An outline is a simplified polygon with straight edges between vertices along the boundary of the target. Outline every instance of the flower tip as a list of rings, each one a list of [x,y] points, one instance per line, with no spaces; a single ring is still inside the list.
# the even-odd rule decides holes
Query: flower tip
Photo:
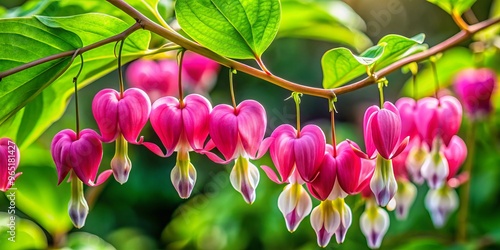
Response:
[[[86,200],[82,198],[83,199],[79,199],[71,201],[70,200],[69,208],[68,210],[70,218],[74,226],[79,229],[83,227],[85,224],[86,218],[88,214],[89,210]]]
[[[125,155],[119,156],[115,155],[111,162],[111,166],[115,180],[122,185],[128,181],[129,176],[132,166],[131,162],[127,155]]]
[[[196,171],[194,167],[191,163],[186,164],[182,164],[182,162],[179,163],[172,169],[171,174],[171,179],[172,183],[178,194],[180,198],[185,199],[189,198],[191,194],[195,184],[197,175]]]

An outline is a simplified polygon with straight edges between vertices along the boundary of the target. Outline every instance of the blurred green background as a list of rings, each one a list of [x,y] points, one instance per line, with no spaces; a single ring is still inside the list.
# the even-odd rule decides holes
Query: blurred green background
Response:
[[[19,171],[23,173],[16,183],[18,190],[16,215],[23,219],[18,221],[18,242],[25,242],[26,246],[15,244],[19,248],[44,248],[54,243],[54,237],[66,237],[66,247],[74,249],[317,249],[316,236],[307,217],[292,235],[287,231],[284,220],[277,206],[278,195],[284,187],[270,182],[262,171],[255,204],[247,205],[229,182],[230,165],[216,165],[204,156],[191,154],[193,164],[198,172],[198,179],[191,199],[181,200],[170,183],[170,171],[175,163],[174,157],[164,159],[156,156],[143,147],[131,145],[129,151],[133,166],[129,181],[122,186],[111,179],[98,188],[86,188],[93,205],[83,229],[73,229],[66,214],[70,187],[66,182],[56,187],[56,174],[49,150],[52,137],[63,128],[74,128],[74,112],[72,99],[64,116],[50,127],[36,142],[23,152]],[[472,182],[470,209],[469,241],[465,244],[455,243],[457,218],[455,212],[442,229],[435,229],[424,206],[424,198],[428,187],[419,187],[418,196],[406,221],[398,221],[391,211],[391,224],[382,244],[383,249],[500,249],[500,217],[499,208],[500,148],[498,134],[499,120],[495,114],[489,121],[479,124]],[[345,0],[364,21],[365,33],[374,44],[385,35],[393,33],[411,37],[419,33],[426,33],[426,43],[433,46],[459,31],[450,16],[436,6],[425,1],[399,0],[385,0],[369,1]],[[319,88],[322,82],[321,57],[326,51],[341,44],[332,42],[284,36],[276,39],[262,58],[273,73],[286,79]],[[290,92],[256,78],[240,73],[234,77],[237,102],[252,98],[263,104],[267,111],[268,119],[267,136],[280,124],[296,122],[293,100],[285,101]],[[339,97],[336,107],[338,141],[347,138],[362,144],[360,120],[366,107],[378,102],[377,86],[371,86]],[[79,91],[82,127],[97,128],[91,113],[91,102],[94,95],[103,88],[118,88],[118,76],[115,71]],[[353,221],[344,244],[338,245],[332,240],[326,249],[367,249],[366,241],[359,228],[359,217],[363,210],[358,197],[350,197],[347,201],[353,211]],[[328,103],[324,99],[304,96],[301,104],[303,124],[314,123],[329,131]],[[227,69],[222,68],[216,86],[210,93],[212,104],[230,103]],[[386,90],[386,99],[396,101],[409,76],[398,71],[388,76],[389,86]],[[472,7],[479,21],[488,18],[493,0],[480,0]],[[114,144],[106,144],[101,169],[107,169],[114,153]],[[149,141],[160,142],[148,124],[141,134]],[[24,1],[2,0],[0,5],[7,8],[21,5]],[[0,250],[9,247],[4,230],[0,230]],[[0,195],[0,211],[7,212],[8,200]],[[269,156],[253,162],[257,165],[272,165]],[[432,78],[423,78],[417,83],[422,87],[433,84]],[[465,121],[460,134],[463,139],[468,126]],[[449,79],[444,79],[442,85],[449,84]],[[0,214],[0,221],[7,215]],[[498,73],[500,65],[496,65]]]

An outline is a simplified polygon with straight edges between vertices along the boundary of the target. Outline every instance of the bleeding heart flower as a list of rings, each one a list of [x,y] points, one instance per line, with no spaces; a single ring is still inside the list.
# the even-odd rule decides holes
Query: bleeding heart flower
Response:
[[[148,120],[151,109],[151,103],[145,92],[136,88],[130,88],[125,91],[122,97],[116,90],[110,89],[104,89],[98,92],[94,98],[92,104],[93,115],[101,132],[103,142],[111,142],[117,139],[117,138],[121,133],[128,142],[136,144],[137,137]]]
[[[298,132],[291,125],[285,124],[275,129],[271,135],[271,137],[264,140],[263,144],[270,144],[270,154],[273,162],[280,175],[281,179],[280,181],[275,173],[267,166],[261,166],[271,180],[277,183],[282,183],[287,181],[294,169],[296,169],[301,178],[306,182],[312,182],[317,175],[325,153],[326,141],[323,131],[317,125],[306,125],[302,130]]]
[[[444,96],[439,98],[439,99],[428,97],[418,100],[415,118],[415,123],[420,124],[417,127],[419,134],[423,141],[426,142],[431,149],[435,140],[442,140],[445,145],[448,145],[452,137],[458,132],[462,119],[462,108],[460,102],[455,97],[449,96]]]
[[[417,189],[414,184],[409,181],[405,179],[399,179],[398,182],[398,187],[397,192],[394,197],[396,204],[396,218],[400,220],[404,220],[407,218],[409,210],[411,207],[416,197],[417,193]]]
[[[448,163],[449,171],[447,179],[453,178],[457,173],[460,167],[464,162],[467,156],[467,147],[464,141],[459,137],[455,135],[450,141],[449,145],[447,147],[441,148]]]
[[[209,132],[209,115],[212,108],[210,103],[205,97],[196,94],[192,94],[187,96],[181,101],[174,97],[163,97],[159,99],[153,104],[150,118],[151,125],[167,150],[165,155],[159,147],[151,143],[144,143],[142,144],[156,154],[165,157],[170,156],[173,152],[177,151],[177,162],[171,173],[171,179],[173,184],[182,199],[190,196],[196,180],[196,172],[189,158],[189,151],[202,151],[203,146]]]
[[[421,169],[421,174],[424,179],[427,180],[427,183],[431,189],[435,189],[439,188],[444,185],[446,181],[449,174],[449,166],[445,156],[442,150],[437,149],[437,147],[433,147],[432,151],[427,156]]]
[[[454,82],[454,89],[464,105],[465,110],[472,119],[476,119],[481,118],[491,113],[493,109],[491,102],[491,97],[496,87],[497,76],[493,70],[486,68],[482,68],[480,69],[466,69],[459,72],[456,76]]]
[[[403,139],[410,136],[410,140],[419,135],[416,127],[415,118],[414,119],[416,109],[417,107],[417,103],[413,98],[403,97],[398,100],[395,105],[399,112],[401,119],[401,133],[400,140],[405,140]]]
[[[338,228],[340,224],[340,215],[338,211],[334,207],[334,201],[327,200],[325,201],[321,201],[320,205],[314,208],[311,214],[310,221],[311,219],[311,224],[316,233],[317,237],[317,242],[320,247],[326,247],[331,239],[331,238]]]
[[[186,50],[183,60],[183,79],[185,79],[187,84],[196,92],[203,93],[208,93],[212,89],[215,84],[220,66],[218,63],[210,59],[195,53]]]
[[[65,129],[56,134],[52,141],[51,148],[52,157],[55,163],[58,174],[58,185],[62,182],[69,172],[72,169],[78,178],[85,184],[89,186],[97,186],[107,180],[113,171],[110,170],[106,170],[99,175],[96,183],[96,178],[99,166],[101,162],[103,153],[102,146],[99,136],[96,132],[90,129],[85,129],[80,132],[78,137],[76,133],[69,129]]]
[[[133,62],[127,67],[126,76],[130,86],[144,90],[153,102],[164,96],[175,96],[178,92],[178,66],[176,60],[163,60],[156,62],[156,61],[140,59]]]
[[[284,189],[279,196],[278,201],[278,207],[285,219],[286,224],[287,228],[290,232],[294,232],[297,228],[302,220],[311,212],[312,206],[312,202],[310,197],[306,191],[302,186],[303,182],[298,174],[294,171],[290,179],[290,184],[286,185]]]
[[[5,192],[14,185],[14,181],[23,173],[15,173],[16,169],[17,170],[20,159],[20,153],[18,148],[12,140],[8,138],[1,138],[0,141],[0,191]]]

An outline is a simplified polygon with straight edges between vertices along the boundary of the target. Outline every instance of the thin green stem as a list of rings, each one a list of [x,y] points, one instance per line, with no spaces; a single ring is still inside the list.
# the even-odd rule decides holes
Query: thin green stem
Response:
[[[300,137],[301,124],[300,119],[300,101],[301,103],[300,97],[302,94],[303,93],[293,92],[292,94],[294,101],[296,105],[296,122],[297,134],[297,138]]]
[[[229,76],[230,92],[231,96],[232,104],[235,110],[236,110],[237,106],[236,103],[234,90],[233,75],[233,69],[230,68],[229,71]]]
[[[77,81],[80,74],[82,72],[84,60],[83,61],[83,57],[80,53],[81,64],[80,62],[80,68],[77,74],[73,79],[74,87],[75,103],[75,107],[76,125],[76,133],[78,139],[80,136],[80,127],[79,110],[78,91],[78,85]]]
[[[184,97],[182,81],[182,69],[183,59],[185,51],[185,49],[180,49],[177,55],[178,65],[179,69],[178,70],[178,82],[179,100],[180,106],[181,108],[184,107],[184,103],[183,99]]]
[[[126,38],[125,38],[121,40],[118,55],[118,65],[119,83],[120,97],[123,98],[124,88],[123,76],[122,69],[122,65],[121,61],[122,57],[122,51],[124,42]]]
[[[381,82],[378,83],[379,96],[380,104],[380,108],[383,108],[384,100],[384,90],[383,92],[384,84]]]
[[[463,172],[469,174],[469,180],[464,183],[461,189],[460,196],[460,207],[458,213],[458,223],[457,238],[459,242],[465,242],[467,238],[467,229],[468,213],[468,209],[470,197],[470,184],[472,177],[472,169],[475,155],[476,143],[475,145],[476,129],[476,121],[471,120],[471,125],[466,138],[468,147],[469,147],[467,160],[464,167]]]
[[[336,157],[337,155],[336,144],[336,140],[335,123],[334,115],[335,111],[333,110],[330,111],[331,117],[331,141],[333,148],[333,156]]]

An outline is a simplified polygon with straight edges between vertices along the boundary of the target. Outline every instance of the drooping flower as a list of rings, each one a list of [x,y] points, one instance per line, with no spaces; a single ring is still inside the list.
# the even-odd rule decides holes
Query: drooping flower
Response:
[[[423,165],[422,164],[421,173],[422,177],[427,181],[427,183],[431,189],[436,189],[440,187],[444,184],[449,173],[449,168],[447,160],[442,151],[436,147],[434,147],[430,153],[426,158]]]
[[[128,155],[128,143],[138,144],[137,137],[147,122],[151,109],[151,104],[149,99],[145,92],[137,88],[131,88],[124,91],[123,95],[112,89],[104,89],[98,92],[94,98],[92,104],[92,109],[94,117],[101,133],[103,142],[111,142],[116,140],[116,146],[115,155],[111,162],[111,166],[116,180],[120,183],[125,183],[128,179],[132,165]]]
[[[443,96],[438,99],[430,97],[428,97],[421,99],[417,102],[417,108],[415,118],[415,122],[418,123],[417,129],[422,140],[432,149],[435,140],[439,140],[436,145],[441,145],[441,140],[444,145],[448,145],[452,137],[458,132],[462,118],[462,108],[460,102],[454,97],[447,95],[448,96]]]
[[[175,96],[178,92],[178,66],[176,60],[164,60],[156,61],[141,59],[131,62],[126,71],[126,75],[129,85],[132,87],[141,89],[145,91],[151,100],[153,102],[164,96]]]
[[[98,168],[101,162],[103,153],[102,146],[99,135],[94,131],[90,129],[85,129],[80,132],[78,137],[74,130],[66,129],[56,134],[51,144],[51,149],[52,157],[55,163],[58,176],[58,185],[62,182],[71,170],[73,170],[77,177],[85,184],[89,186],[97,186],[107,180],[113,171],[109,170],[103,172],[97,177]]]
[[[398,99],[395,105],[399,112],[401,119],[401,128],[400,141],[409,136],[411,140],[418,136],[417,126],[416,125],[414,115],[415,117],[415,112],[417,107],[417,103],[414,99],[406,97]]]
[[[189,151],[202,151],[204,143],[209,133],[209,115],[212,108],[210,103],[205,97],[195,94],[190,94],[181,101],[174,97],[162,97],[153,103],[150,119],[151,124],[155,132],[168,152],[164,155],[159,148],[154,144],[146,142],[142,144],[158,155],[165,157],[169,156],[174,152],[178,152],[176,164],[171,173],[171,180],[180,197],[185,198],[189,197],[196,181],[196,171],[189,158]]]
[[[360,225],[362,233],[364,234],[367,240],[368,245],[371,249],[375,249],[380,247],[383,238],[389,227],[390,222],[388,213],[382,208],[378,207],[373,199],[367,199],[365,210],[362,214],[360,218]]]
[[[15,180],[23,173],[16,173],[19,164],[20,158],[20,152],[17,146],[11,139],[7,138],[1,138],[0,141],[0,191],[5,192],[14,185]]]
[[[317,242],[320,247],[326,247],[334,234],[337,230],[340,224],[340,215],[338,211],[334,207],[334,201],[326,200],[321,202],[318,206],[314,208],[311,214],[310,221],[311,219],[311,224],[316,233],[317,237]]]
[[[473,119],[478,119],[488,115],[492,112],[491,96],[495,89],[497,78],[495,72],[489,68],[473,69],[471,68],[460,71],[456,76],[454,82],[454,88],[459,98],[463,102],[466,113]]]
[[[417,193],[417,188],[411,182],[406,179],[399,179],[398,182],[398,189],[394,197],[396,204],[396,218],[400,220],[404,220],[407,218],[409,210],[411,207],[416,197]]]
[[[258,169],[248,160],[257,158],[257,152],[264,137],[267,121],[265,110],[261,104],[253,100],[245,100],[239,104],[236,108],[223,104],[215,106],[210,115],[210,136],[214,146],[216,146],[223,155],[226,160],[222,160],[216,155],[210,152],[206,153],[209,158],[218,163],[226,163],[234,159],[237,159],[235,164],[231,171],[230,178],[232,184],[235,189],[242,194],[246,202],[250,204],[254,201],[256,196],[255,191],[259,181],[259,174]]]
[[[454,177],[455,177],[460,167],[464,162],[467,156],[467,147],[465,143],[461,138],[457,136],[453,136],[448,146],[442,149],[445,157],[448,163],[449,171],[447,178],[448,181]]]
[[[215,84],[220,65],[216,62],[210,59],[195,53],[186,50],[183,60],[183,65],[182,69],[183,77],[188,85],[194,92],[199,93],[208,93],[212,89]]]
[[[263,166],[263,169],[271,180],[278,183],[282,183],[287,181],[295,168],[303,181],[307,182],[311,182],[317,175],[325,153],[326,141],[323,131],[316,125],[307,125],[303,127],[301,131],[297,132],[291,125],[285,124],[275,129],[269,138],[265,140],[264,144],[269,144],[270,155],[275,166],[280,176],[281,181],[269,167]]]

